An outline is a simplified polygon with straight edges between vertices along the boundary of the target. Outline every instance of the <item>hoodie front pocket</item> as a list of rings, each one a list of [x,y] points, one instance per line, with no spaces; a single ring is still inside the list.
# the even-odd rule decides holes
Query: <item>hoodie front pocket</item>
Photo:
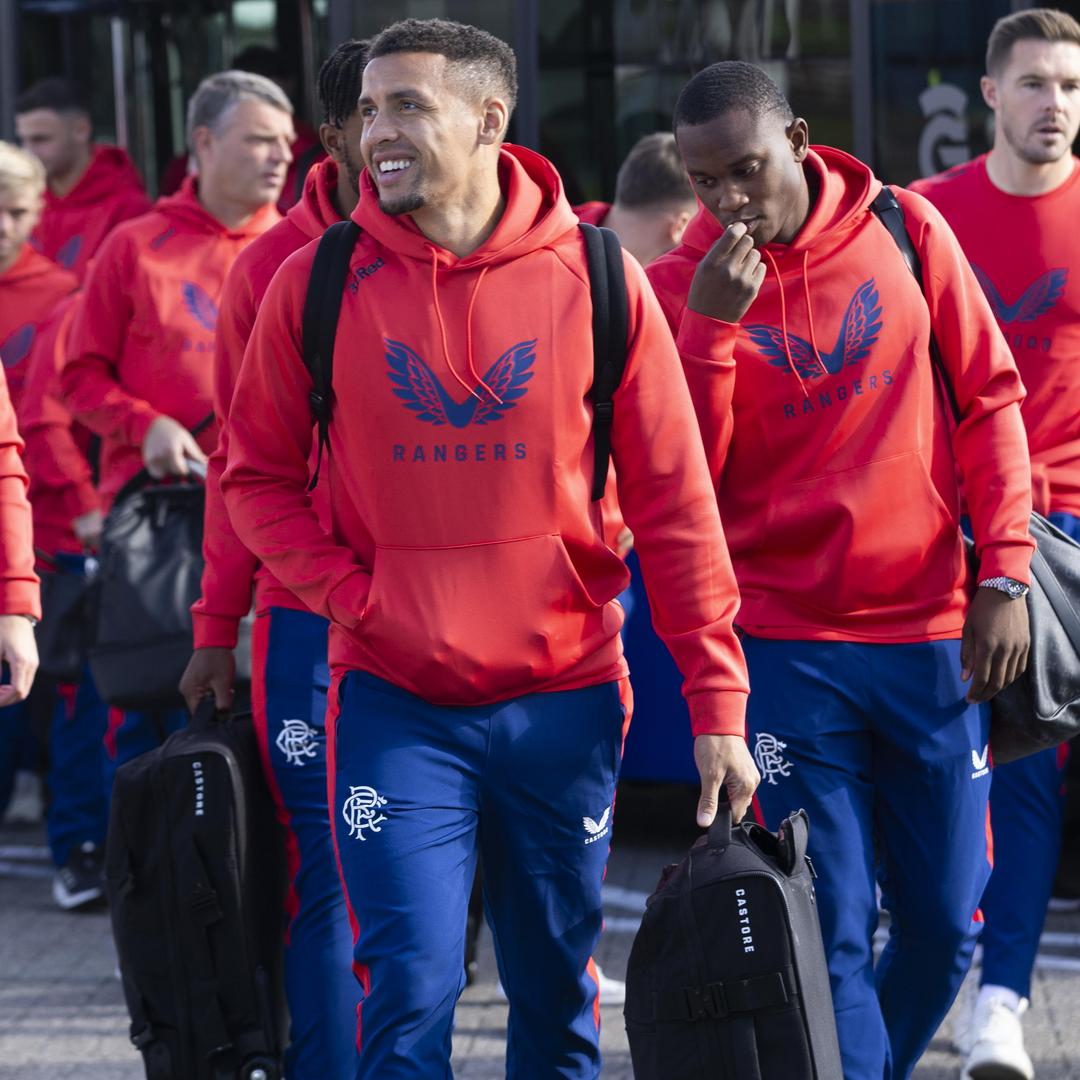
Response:
[[[599,647],[617,632],[621,618],[613,605],[594,602],[557,534],[547,534],[498,542],[457,547],[421,548],[378,546],[371,589],[359,631],[366,647],[378,654],[383,665],[400,683],[432,701],[491,700],[521,692],[550,679]]]

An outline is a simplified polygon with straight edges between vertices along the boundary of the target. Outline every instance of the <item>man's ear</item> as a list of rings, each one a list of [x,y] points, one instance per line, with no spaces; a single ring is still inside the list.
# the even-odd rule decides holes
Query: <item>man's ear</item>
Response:
[[[200,160],[211,151],[214,140],[213,134],[209,127],[204,125],[195,128],[192,132],[191,137],[193,156],[198,162]]]
[[[680,210],[672,214],[669,220],[669,228],[668,233],[673,246],[677,246],[681,241],[683,235],[696,210],[684,209]]]
[[[89,117],[81,113],[77,113],[72,117],[71,124],[71,130],[76,139],[80,142],[89,143],[92,137],[92,125]]]
[[[810,143],[807,122],[801,118],[796,118],[786,127],[786,133],[795,161],[800,163],[805,159],[808,152]]]
[[[328,123],[322,123],[318,130],[320,141],[327,154],[338,164],[342,164],[345,159],[344,146],[344,133],[341,127]]]
[[[998,104],[998,91],[996,80],[988,75],[983,75],[980,80],[980,89],[985,103],[992,111],[996,111]]]
[[[484,103],[479,136],[482,145],[497,145],[502,142],[505,137],[509,121],[509,111],[505,102],[498,98],[492,98]]]

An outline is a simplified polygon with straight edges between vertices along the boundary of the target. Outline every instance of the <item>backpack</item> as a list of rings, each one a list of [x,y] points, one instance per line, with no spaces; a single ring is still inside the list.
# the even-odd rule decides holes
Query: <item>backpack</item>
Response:
[[[1080,545],[1036,512],[1032,512],[1028,528],[1037,545],[1031,561],[1031,585],[1026,599],[1031,637],[1030,655],[1025,672],[991,699],[990,746],[994,763],[1000,765],[1060,744],[1080,734]],[[906,229],[904,212],[891,189],[886,185],[869,208],[891,235],[915,280],[923,290],[923,277],[919,257]],[[955,425],[960,423],[962,413],[932,328],[928,347],[936,380]],[[968,552],[974,569],[974,546],[969,541]]]
[[[593,310],[594,378],[589,397],[593,406],[594,474],[591,495],[593,502],[603,498],[609,467],[614,406],[613,397],[625,369],[628,326],[628,307],[621,245],[614,231],[579,222],[584,239]],[[335,340],[343,292],[351,258],[361,228],[349,219],[331,225],[319,241],[305,298],[302,322],[303,357],[313,383],[309,401],[319,437],[316,464],[308,490],[313,491],[317,484],[324,450],[329,445],[329,425],[333,409],[332,371]]]
[[[748,821],[733,827],[730,806],[724,802],[706,836],[699,837],[682,863],[668,866],[649,900],[629,956],[624,1012],[635,1080],[840,1080],[843,1076],[828,972],[815,899],[812,865],[807,857],[808,821],[805,810],[789,815],[776,834]]]
[[[171,735],[164,744],[121,766],[116,775],[106,845],[106,886],[123,988],[131,1020],[131,1041],[142,1054],[147,1080],[282,1080],[281,1056],[287,1031],[283,988],[281,915],[286,886],[284,841],[262,773],[252,719],[215,714],[212,697],[201,703],[189,726]]]

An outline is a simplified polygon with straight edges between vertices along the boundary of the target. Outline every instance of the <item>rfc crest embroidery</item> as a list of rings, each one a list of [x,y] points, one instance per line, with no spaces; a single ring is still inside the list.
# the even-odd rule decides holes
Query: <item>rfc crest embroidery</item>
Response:
[[[787,778],[790,774],[792,763],[784,759],[782,752],[788,745],[784,742],[779,740],[772,734],[762,732],[757,734],[755,743],[754,754],[755,763],[764,780],[775,786],[777,782],[775,778],[778,775]]]
[[[342,814],[344,820],[350,829],[349,837],[363,841],[367,839],[363,831],[368,830],[375,833],[381,832],[380,824],[388,819],[379,811],[388,801],[380,795],[370,786],[350,786],[350,794],[343,804]]]
[[[298,717],[282,721],[282,728],[274,743],[285,757],[287,764],[301,767],[305,765],[306,760],[317,757],[317,730]]]

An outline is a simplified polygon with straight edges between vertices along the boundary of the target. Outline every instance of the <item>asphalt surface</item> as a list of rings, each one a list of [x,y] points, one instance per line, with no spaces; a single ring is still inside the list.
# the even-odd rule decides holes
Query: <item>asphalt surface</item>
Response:
[[[107,913],[69,914],[56,909],[51,896],[51,874],[41,830],[0,830],[0,1080],[140,1080],[144,1075],[138,1056],[126,1038],[128,1023],[116,970]],[[646,895],[653,889],[662,866],[679,858],[695,832],[687,827],[694,799],[680,788],[624,788],[620,792],[606,896],[606,929],[596,957],[607,973],[621,978]],[[1080,915],[1051,915],[1046,926],[1025,1033],[1039,1080],[1080,1080]],[[453,1068],[459,1080],[504,1077],[506,1005],[499,993],[489,935],[481,941],[478,978],[458,1002]],[[620,1007],[602,1008],[602,1042],[607,1080],[633,1080]],[[961,1061],[951,1048],[951,1019],[945,1023],[915,1074],[917,1080],[956,1080]]]

